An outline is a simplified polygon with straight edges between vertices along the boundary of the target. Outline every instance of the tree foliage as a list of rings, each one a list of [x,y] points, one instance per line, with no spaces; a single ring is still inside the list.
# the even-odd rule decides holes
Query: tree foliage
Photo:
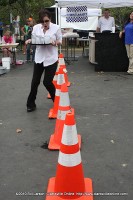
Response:
[[[21,24],[25,23],[25,21],[31,14],[36,20],[38,17],[38,11],[42,8],[49,7],[53,5],[54,4],[54,0],[0,0],[0,17],[2,21],[6,24],[10,24],[10,13],[12,13],[14,17],[18,15],[20,16],[21,20]]]
[[[0,0],[0,6],[4,6],[13,4],[14,3],[18,1],[16,0]]]
[[[10,24],[10,13],[12,13],[14,17],[18,15],[21,17],[21,24],[25,23],[25,21],[31,14],[37,21],[38,17],[38,11],[42,8],[44,8],[52,6],[55,2],[54,0],[0,0],[0,17],[2,21],[6,24]],[[121,8],[114,8],[110,9],[111,11],[112,16],[114,16],[116,23],[117,24],[121,26],[123,26],[123,25],[129,16],[129,14],[132,10],[133,12],[133,7],[125,7]]]
[[[112,16],[114,16],[116,23],[117,24],[121,26],[122,28],[123,26],[129,17],[130,13],[133,12],[133,7],[122,7],[120,8],[114,8],[110,9]]]

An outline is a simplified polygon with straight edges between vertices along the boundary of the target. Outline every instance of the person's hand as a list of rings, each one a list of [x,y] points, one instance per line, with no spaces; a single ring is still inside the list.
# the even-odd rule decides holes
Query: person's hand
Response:
[[[29,39],[25,41],[25,43],[26,45],[30,43],[31,43],[31,39]]]
[[[123,31],[120,31],[119,36],[119,38],[122,38]]]
[[[57,46],[57,42],[56,41],[52,41],[51,43],[53,46]]]
[[[57,41],[53,41],[50,43],[54,46],[57,46],[61,44],[58,40]]]

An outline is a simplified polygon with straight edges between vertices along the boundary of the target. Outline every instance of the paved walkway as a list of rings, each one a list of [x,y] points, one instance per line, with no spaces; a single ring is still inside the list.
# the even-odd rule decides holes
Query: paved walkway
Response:
[[[93,181],[93,188],[95,193],[116,193],[128,193],[128,195],[122,196],[111,195],[107,196],[103,195],[95,196],[95,200],[131,200],[133,195],[133,158],[132,154],[133,132],[133,76],[122,72],[98,73],[94,71],[94,66],[88,63],[88,58],[79,57],[79,61],[69,64],[68,69],[69,80],[72,84],[69,91],[71,106],[75,108],[77,127],[78,133],[82,134],[82,145],[81,154],[85,177],[90,177]],[[58,151],[50,151],[41,147],[45,142],[49,140],[50,135],[54,132],[55,120],[47,120],[49,110],[52,106],[52,101],[46,98],[47,93],[41,81],[36,102],[37,106],[37,110],[32,113],[26,113],[26,100],[29,92],[32,75],[33,63],[27,63],[12,68],[8,74],[0,76],[0,192],[0,199],[15,200],[44,200],[44,195],[35,196],[33,195],[17,196],[16,193],[28,192],[35,194],[36,192],[45,193],[46,191],[49,178],[55,176],[56,167],[58,158]],[[20,52],[18,54],[19,59],[24,59]],[[16,132],[17,129],[22,129],[21,133]]]

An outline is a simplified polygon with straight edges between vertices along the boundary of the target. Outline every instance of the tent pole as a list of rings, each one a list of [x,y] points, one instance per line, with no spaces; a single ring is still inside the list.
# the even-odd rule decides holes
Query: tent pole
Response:
[[[61,7],[58,7],[58,1],[55,1],[56,5],[56,25],[57,23],[60,27],[61,30]],[[59,53],[61,53],[61,44],[59,48]],[[60,13],[60,17],[59,19],[59,15]],[[57,15],[58,15],[58,16],[57,17]]]
[[[56,2],[55,6],[56,5],[55,9],[56,19],[56,23],[58,26],[58,16],[57,18],[58,12],[58,4]]]
[[[60,30],[61,28],[61,6],[60,8]],[[60,54],[61,52],[61,44],[60,46]]]

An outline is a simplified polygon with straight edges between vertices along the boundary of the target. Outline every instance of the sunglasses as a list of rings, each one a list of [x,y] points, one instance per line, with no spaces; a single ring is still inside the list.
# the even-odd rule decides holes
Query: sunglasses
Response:
[[[48,23],[50,21],[48,20],[44,20],[44,23]]]

